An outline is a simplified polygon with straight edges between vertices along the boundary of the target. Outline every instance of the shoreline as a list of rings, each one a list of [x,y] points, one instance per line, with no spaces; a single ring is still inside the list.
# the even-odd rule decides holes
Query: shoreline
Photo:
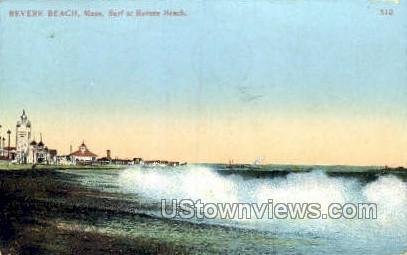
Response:
[[[273,235],[263,236],[256,230],[242,230],[229,226],[211,225],[165,219],[149,215],[143,211],[159,206],[159,204],[144,204],[137,200],[129,201],[125,195],[99,191],[80,185],[77,181],[77,177],[71,173],[48,170],[41,171],[27,170],[23,171],[0,171],[0,238],[0,253],[5,254],[189,254],[199,252],[207,252],[217,254],[232,253],[240,253],[244,251],[244,247],[225,247],[228,242],[235,239],[256,241],[260,239],[265,246],[282,246],[292,241]],[[109,223],[120,222],[122,227],[115,231],[109,230]],[[203,232],[210,232],[214,233],[213,237],[207,237],[203,243],[200,239]],[[223,245],[219,245],[218,235],[225,237]],[[125,234],[120,232],[121,228],[132,233]]]
[[[111,199],[105,199],[110,194],[83,187],[75,183],[75,178],[70,174],[50,170],[38,171],[29,170],[15,171],[10,171],[0,171],[0,228],[0,254],[20,254],[24,253],[35,254],[97,254],[104,253],[127,254],[163,254],[170,253],[185,254],[189,250],[184,245],[170,242],[166,240],[158,240],[143,236],[135,237],[123,236],[100,232],[93,228],[89,229],[85,226],[94,225],[94,220],[115,217],[130,220],[136,224],[143,224],[157,220],[141,213],[134,212],[131,206],[119,198]],[[170,225],[176,223],[166,222]]]
[[[137,166],[138,165],[112,165],[114,164],[106,165],[57,165],[35,164],[14,164],[4,161],[0,161],[0,171],[17,170],[120,170]],[[196,165],[209,166],[214,165],[222,168],[216,171],[222,172],[235,173],[243,172],[282,172],[303,173],[318,170],[319,165],[312,166],[308,165],[287,165],[273,164],[261,165],[255,168],[251,168],[251,165],[247,165],[247,168],[228,168],[228,164],[218,164],[203,163],[198,164],[189,164],[192,165]],[[362,173],[360,172],[369,173],[407,173],[407,168],[403,167],[369,166],[352,166],[330,165],[323,171],[329,173]],[[268,169],[272,167],[274,169]]]
[[[127,165],[43,165],[39,164],[35,165],[31,164],[15,164],[0,162],[0,171],[5,170],[5,171],[10,170],[73,170],[78,169],[76,170],[85,169],[104,170],[123,169],[130,167]]]

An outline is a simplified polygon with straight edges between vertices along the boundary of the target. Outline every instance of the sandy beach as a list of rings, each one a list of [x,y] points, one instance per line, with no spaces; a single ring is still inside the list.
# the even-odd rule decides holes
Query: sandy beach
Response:
[[[185,253],[188,249],[178,244],[168,243],[150,239],[148,237],[132,238],[121,237],[98,233],[90,228],[80,225],[63,224],[64,221],[77,220],[91,224],[95,221],[111,217],[118,217],[130,219],[134,222],[146,222],[155,220],[148,216],[131,213],[129,209],[118,200],[107,199],[110,195],[87,189],[82,188],[74,184],[69,184],[70,175],[50,170],[35,171],[31,170],[7,171],[3,169],[0,173],[0,227],[1,250],[2,254],[97,254],[105,253],[120,254],[167,253]],[[119,213],[118,208],[122,209]]]

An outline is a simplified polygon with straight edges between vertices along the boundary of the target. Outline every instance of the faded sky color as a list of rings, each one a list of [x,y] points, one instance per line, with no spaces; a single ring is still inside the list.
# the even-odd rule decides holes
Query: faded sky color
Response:
[[[364,1],[272,1],[114,1],[89,2],[85,1],[0,1],[0,124],[13,129],[23,107],[33,123],[33,130],[38,136],[41,131],[48,145],[66,154],[71,143],[75,148],[84,139],[91,149],[102,156],[105,149],[111,149],[114,155],[125,157],[140,156],[149,159],[161,158],[194,162],[226,162],[230,159],[242,162],[250,162],[261,156],[271,163],[386,165],[407,165],[407,18],[407,4],[403,1],[399,4]],[[69,18],[12,18],[8,16],[9,10],[27,10],[70,9],[103,11],[106,15],[109,9],[176,10],[182,9],[187,13],[187,17],[147,17],[131,18],[89,17]],[[379,13],[381,8],[394,10],[394,16],[383,16]]]

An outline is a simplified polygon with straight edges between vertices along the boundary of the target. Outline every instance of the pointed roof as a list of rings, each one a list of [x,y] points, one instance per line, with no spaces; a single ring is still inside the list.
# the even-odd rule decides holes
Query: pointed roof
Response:
[[[24,124],[25,125],[28,127],[31,127],[31,123],[28,119],[28,118],[24,109],[23,110],[22,115],[20,117],[21,120],[18,120],[17,125],[17,127],[19,127]]]
[[[38,146],[44,146],[45,145],[42,140],[42,133],[40,133],[40,143],[39,141]]]
[[[97,155],[93,153],[88,150],[83,151],[79,150],[77,151],[76,151],[70,154],[70,156],[85,157],[97,157]]]
[[[27,116],[24,109],[23,110],[21,117],[22,121],[24,119],[27,119]]]
[[[97,155],[88,150],[87,146],[85,145],[84,140],[78,150],[70,154],[70,156],[83,157],[97,157]]]

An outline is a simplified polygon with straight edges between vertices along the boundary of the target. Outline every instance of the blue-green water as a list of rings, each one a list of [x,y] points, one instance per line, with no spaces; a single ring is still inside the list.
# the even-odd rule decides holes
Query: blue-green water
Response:
[[[143,236],[167,242],[181,243],[194,251],[204,253],[252,253],[301,254],[401,254],[407,251],[407,189],[406,174],[402,171],[384,174],[374,168],[346,167],[334,167],[264,166],[259,169],[228,169],[223,165],[192,165],[187,167],[171,168],[146,168],[134,167],[123,170],[70,170],[81,184],[111,194],[111,199],[125,200],[135,215],[142,213],[153,216],[151,220],[145,221],[117,218],[101,219],[96,226],[96,230],[114,235],[135,236]],[[166,220],[161,217],[160,203],[161,199],[182,199],[184,198],[216,203],[265,203],[269,199],[284,203],[320,203],[323,209],[334,203],[377,203],[377,219],[270,219],[266,218],[238,219],[199,219],[195,218]]]

